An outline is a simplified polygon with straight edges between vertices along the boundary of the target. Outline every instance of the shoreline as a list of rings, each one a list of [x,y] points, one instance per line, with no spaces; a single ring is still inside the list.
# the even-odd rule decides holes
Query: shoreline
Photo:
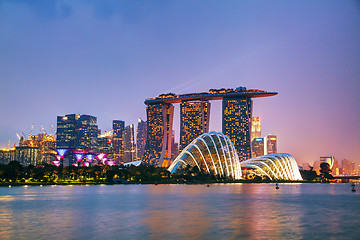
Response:
[[[56,185],[63,186],[73,186],[96,185],[168,185],[177,184],[190,185],[225,184],[241,183],[248,184],[260,183],[267,184],[272,184],[281,183],[286,184],[293,183],[291,184],[298,183],[336,183],[334,182],[308,181],[257,181],[240,180],[236,181],[203,181],[205,182],[199,181],[187,182],[181,181],[177,182],[173,181],[163,182],[152,182],[154,181],[148,182],[107,182],[109,181],[94,182],[88,181],[90,182],[0,182],[0,187],[7,187],[12,186],[10,187],[23,186],[58,186]]]

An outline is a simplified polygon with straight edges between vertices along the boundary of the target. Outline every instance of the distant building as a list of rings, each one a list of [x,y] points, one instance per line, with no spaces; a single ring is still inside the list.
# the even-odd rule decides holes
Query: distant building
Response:
[[[56,145],[56,148],[95,148],[97,145],[98,128],[97,125],[97,118],[93,116],[87,115],[73,114],[69,114],[64,116],[58,116],[57,119]]]
[[[233,143],[238,154],[240,161],[250,159],[251,155],[250,129],[252,110],[252,102],[251,98],[247,97],[235,97],[237,98],[224,97],[222,104],[222,132],[227,136],[228,136]]]
[[[342,168],[342,174],[346,175],[350,175],[354,174],[356,169],[355,168],[355,163],[349,160],[345,159],[344,158],[341,162]]]
[[[252,142],[252,155],[253,159],[255,157],[266,155],[264,153],[264,138],[254,138]]]
[[[252,117],[251,128],[251,141],[252,143],[255,138],[261,138],[261,126],[260,117]]]
[[[113,152],[114,160],[121,162],[125,161],[124,160],[124,135],[125,125],[125,121],[118,120],[114,120],[113,123],[113,136],[112,140],[113,148]]]
[[[200,136],[200,135],[209,131],[210,102],[209,101],[203,100],[191,100],[189,101],[182,101],[180,105],[180,145],[179,150],[181,151],[195,139]]]
[[[273,134],[269,135],[267,135],[266,140],[267,150],[267,154],[272,154],[277,153],[277,136]]]
[[[175,132],[173,129],[172,133],[172,137],[171,142],[172,145],[171,150],[172,148],[171,158],[174,159],[178,156],[179,152],[179,144],[175,142]]]
[[[76,119],[76,134],[75,147],[78,148],[85,148],[89,149],[98,147],[97,146],[97,139],[98,133],[97,118],[93,116],[87,115],[81,115],[80,117]]]
[[[134,138],[134,126],[135,125],[131,124],[127,126],[126,125],[124,132],[124,158],[123,163],[125,163],[132,162],[136,160],[136,148]]]
[[[26,146],[20,147],[20,146],[15,148],[15,155],[14,159],[22,164],[22,166],[34,165],[35,166],[39,164],[40,164],[39,152],[40,152],[39,148],[37,147],[32,147]]]
[[[80,118],[80,114],[67,114],[69,115],[62,116],[58,116],[57,119],[56,143],[56,148],[74,148],[76,147],[75,143],[77,134],[76,133],[76,120]]]
[[[146,141],[147,135],[147,122],[139,118],[138,120],[137,131],[136,139],[137,153],[137,159],[142,159],[142,158],[144,154]]]
[[[113,152],[113,130],[109,130],[111,131],[106,131],[103,133],[98,135],[98,143],[97,152],[99,153],[103,153],[112,154]]]

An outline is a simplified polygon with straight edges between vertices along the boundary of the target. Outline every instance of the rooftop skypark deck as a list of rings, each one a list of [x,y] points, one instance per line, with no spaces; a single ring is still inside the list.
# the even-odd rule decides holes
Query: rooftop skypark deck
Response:
[[[175,103],[179,103],[183,101],[196,100],[220,100],[225,97],[229,98],[230,97],[247,97],[251,98],[268,97],[273,96],[279,94],[276,92],[268,92],[263,90],[251,89],[248,90],[244,87],[240,87],[235,89],[210,89],[209,92],[182,94],[177,95],[173,93],[163,94],[159,95],[158,97],[146,99],[144,103],[147,105],[151,104],[162,103],[168,103],[170,104]]]

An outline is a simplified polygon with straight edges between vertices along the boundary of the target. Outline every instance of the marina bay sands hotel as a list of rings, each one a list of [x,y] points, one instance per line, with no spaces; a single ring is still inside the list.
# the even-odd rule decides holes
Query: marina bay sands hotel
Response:
[[[147,118],[148,130],[144,156],[142,160],[145,164],[168,167],[171,163],[172,132],[174,109],[173,104],[180,103],[180,141],[179,150],[182,150],[196,138],[209,131],[210,107],[209,100],[222,100],[222,132],[230,138],[234,145],[240,160],[245,160],[251,158],[250,127],[251,129],[252,109],[253,103],[251,98],[268,97],[278,94],[275,92],[267,92],[262,90],[252,89],[248,90],[244,87],[240,87],[235,89],[211,89],[207,92],[176,95],[172,93],[159,95],[158,97],[146,99],[145,103],[147,106]]]

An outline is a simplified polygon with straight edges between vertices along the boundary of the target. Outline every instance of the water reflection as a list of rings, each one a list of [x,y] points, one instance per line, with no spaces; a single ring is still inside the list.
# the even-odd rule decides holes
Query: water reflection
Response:
[[[352,239],[360,234],[358,219],[360,212],[360,194],[351,192],[348,186],[341,184],[281,184],[279,189],[275,189],[275,184],[220,184],[207,187],[203,185],[139,185],[87,186],[25,187],[0,188],[0,225],[1,239],[46,239],[50,238],[63,239],[225,239],[261,239],[265,238],[276,239],[316,239],[331,238]]]

